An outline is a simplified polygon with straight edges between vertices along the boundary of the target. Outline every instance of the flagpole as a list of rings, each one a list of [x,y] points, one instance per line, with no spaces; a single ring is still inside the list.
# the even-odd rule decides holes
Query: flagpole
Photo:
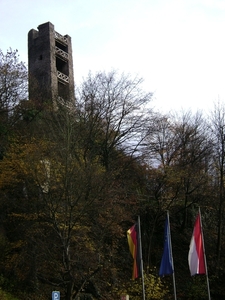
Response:
[[[209,283],[208,272],[206,257],[205,250],[204,240],[204,236],[202,226],[201,214],[200,207],[199,208],[200,224],[202,234],[202,238],[203,248],[204,258],[206,273],[207,286],[208,292],[208,299],[211,300],[210,289]]]
[[[144,280],[143,265],[142,250],[141,235],[140,219],[140,216],[138,216],[138,232],[139,230],[138,234],[139,238],[138,244],[139,242],[140,256],[141,269],[142,283],[142,288],[143,296],[143,300],[145,300],[145,289]]]
[[[168,210],[167,212],[168,223],[169,235],[169,240],[171,252],[171,260],[173,271],[173,279],[174,295],[174,299],[177,300],[176,291],[175,275],[174,266],[173,258],[172,245],[171,238],[170,227],[169,212]]]

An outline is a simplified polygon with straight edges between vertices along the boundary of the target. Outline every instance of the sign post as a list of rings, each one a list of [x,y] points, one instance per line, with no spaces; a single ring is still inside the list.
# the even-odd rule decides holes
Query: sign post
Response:
[[[60,292],[58,291],[53,291],[52,294],[52,300],[60,300]]]

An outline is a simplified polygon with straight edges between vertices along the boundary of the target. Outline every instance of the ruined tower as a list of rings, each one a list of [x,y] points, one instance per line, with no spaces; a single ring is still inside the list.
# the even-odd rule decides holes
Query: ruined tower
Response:
[[[71,38],[69,35],[62,35],[55,31],[53,23],[48,22],[38,26],[38,30],[31,29],[28,34],[28,57],[29,79],[29,99],[37,102],[38,104],[43,103],[49,103],[56,104],[57,99],[62,99],[65,101],[74,101],[74,87],[73,64]]]

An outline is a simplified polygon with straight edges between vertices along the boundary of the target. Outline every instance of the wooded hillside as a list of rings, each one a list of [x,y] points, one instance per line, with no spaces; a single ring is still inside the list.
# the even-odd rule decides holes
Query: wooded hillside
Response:
[[[191,277],[188,267],[188,252],[194,224],[200,206],[201,211],[210,286],[212,299],[225,299],[225,289],[223,283],[225,278],[224,195],[224,178],[225,106],[222,102],[215,105],[215,110],[207,116],[200,113],[183,112],[164,115],[151,108],[152,93],[142,90],[142,80],[112,71],[108,73],[89,74],[82,84],[76,88],[76,103],[57,102],[57,109],[49,103],[40,104],[38,94],[35,99],[27,99],[27,69],[19,60],[17,52],[11,50],[6,54],[0,52],[0,251],[0,289],[20,299],[51,299],[52,290],[60,291],[62,299],[120,299],[121,294],[129,294],[131,300],[141,299],[142,288],[140,280],[131,281],[133,263],[127,241],[127,231],[140,215],[146,294],[146,299],[174,299],[172,276],[159,278],[159,268],[163,250],[164,221],[169,210],[174,264],[178,299],[208,299],[205,275]]]

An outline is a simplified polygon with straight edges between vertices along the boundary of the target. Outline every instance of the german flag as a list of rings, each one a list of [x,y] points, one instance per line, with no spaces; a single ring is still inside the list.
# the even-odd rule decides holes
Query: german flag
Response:
[[[139,234],[138,223],[135,223],[127,232],[127,236],[128,240],[129,248],[134,261],[133,264],[133,270],[132,279],[135,279],[141,276],[141,258],[139,238]]]

